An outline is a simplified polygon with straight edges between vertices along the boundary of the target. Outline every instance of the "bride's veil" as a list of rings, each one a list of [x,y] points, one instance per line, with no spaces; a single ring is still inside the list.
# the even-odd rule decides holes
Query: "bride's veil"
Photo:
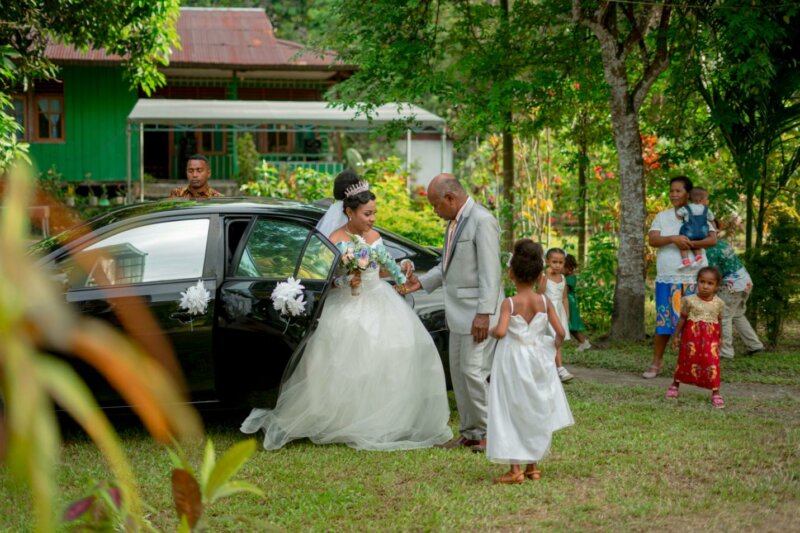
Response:
[[[337,199],[329,208],[323,217],[319,221],[316,226],[316,229],[325,236],[328,237],[337,229],[343,226],[347,223],[347,217],[344,212],[343,202]]]

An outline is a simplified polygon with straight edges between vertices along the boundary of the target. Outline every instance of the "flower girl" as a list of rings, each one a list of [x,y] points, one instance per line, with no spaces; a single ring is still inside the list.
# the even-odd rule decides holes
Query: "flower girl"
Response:
[[[568,328],[570,318],[568,313],[569,307],[566,277],[563,273],[567,254],[560,248],[550,248],[546,253],[545,257],[547,268],[545,275],[539,283],[538,292],[546,297],[554,308],[557,317],[561,325],[565,330],[565,341],[571,338]],[[573,375],[563,366],[561,349],[558,345],[556,352],[556,365],[559,377],[562,382],[567,382],[573,379]]]
[[[509,274],[516,287],[517,294],[502,303],[499,322],[489,333],[499,340],[492,365],[488,403],[487,456],[490,461],[510,465],[510,471],[495,479],[495,483],[511,484],[523,482],[526,477],[535,481],[541,474],[536,464],[548,454],[553,431],[572,425],[574,421],[554,363],[556,349],[563,341],[565,333],[554,307],[547,298],[534,292],[533,284],[540,277],[542,269],[542,247],[529,239],[522,239],[515,244]],[[555,341],[549,334],[550,326],[556,333]],[[525,471],[520,470],[522,462],[527,464]]]

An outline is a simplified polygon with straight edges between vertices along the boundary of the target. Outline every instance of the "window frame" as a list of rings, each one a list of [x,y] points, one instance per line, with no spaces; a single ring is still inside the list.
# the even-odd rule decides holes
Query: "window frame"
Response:
[[[58,270],[59,263],[74,257],[100,241],[130,230],[152,225],[191,220],[207,220],[208,224],[201,276],[204,279],[215,276],[214,272],[216,271],[215,257],[217,253],[215,245],[219,237],[218,218],[220,217],[216,214],[161,217],[144,219],[105,228],[107,231],[89,233],[86,237],[76,241],[63,248],[59,254],[46,262],[54,270]],[[96,286],[86,285],[79,287],[69,287],[66,292],[71,293],[80,293],[92,291],[101,291],[132,290],[136,292],[138,288],[177,283],[196,281],[196,277],[146,281],[136,283],[104,286],[100,285]],[[87,271],[87,281],[89,275]]]
[[[301,227],[307,230],[307,234],[295,263],[292,276],[296,278],[308,247],[314,235],[317,235],[323,243],[330,242],[327,238],[316,230],[315,226],[310,224],[307,220],[299,220],[296,218],[278,215],[274,215],[259,214],[253,216],[236,249],[230,259],[229,264],[226,264],[225,279],[231,280],[254,281],[252,280],[264,281],[285,280],[288,276],[271,278],[263,277],[251,277],[238,275],[238,268],[245,251],[248,242],[259,220],[262,219],[272,222],[285,223],[290,223]],[[336,261],[332,266],[333,271],[337,266]],[[319,280],[306,280],[309,281],[321,281]]]
[[[259,127],[270,129],[272,131],[265,131],[261,130],[257,132],[256,141],[257,152],[260,154],[290,155],[295,153],[294,147],[295,145],[295,132],[286,125],[278,124],[263,124]],[[268,136],[272,133],[285,133],[287,136],[287,151],[275,151],[270,145]],[[282,125],[286,129],[279,129]]]
[[[223,155],[227,154],[227,136],[228,132],[223,128],[218,132],[221,134],[222,143],[221,150],[213,150],[213,137],[217,132],[216,128],[221,128],[221,125],[216,124],[214,125],[207,125],[201,126],[201,130],[195,131],[195,135],[197,144],[197,152],[206,155]],[[212,135],[212,146],[208,147],[205,146],[203,140],[203,136],[206,132]]]
[[[14,117],[16,122],[16,109],[14,108],[14,104],[17,100],[22,102],[22,130],[18,134],[17,141],[28,141],[30,137],[30,130],[29,123],[30,125],[29,114],[28,95],[23,93],[16,93],[11,95],[11,107],[14,112]]]
[[[66,142],[66,127],[65,120],[66,112],[64,104],[64,94],[43,93],[39,94],[38,93],[33,95],[33,104],[31,107],[31,112],[34,116],[32,141],[39,143],[49,143],[58,144]],[[40,126],[39,100],[44,99],[58,100],[60,104],[61,137],[57,138],[51,138],[47,137],[43,138],[39,136]]]

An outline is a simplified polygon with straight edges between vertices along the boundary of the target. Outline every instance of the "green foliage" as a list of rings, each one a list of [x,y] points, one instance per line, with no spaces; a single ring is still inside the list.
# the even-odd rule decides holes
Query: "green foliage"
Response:
[[[424,190],[420,189],[409,195],[407,188],[408,177],[399,158],[391,157],[385,159],[364,161],[361,169],[363,178],[370,182],[371,190],[377,195],[378,211],[378,225],[408,238],[422,245],[441,246],[443,235],[443,225],[428,204]],[[306,202],[313,202],[320,199],[330,197],[333,187],[334,176],[307,168],[296,168],[289,174],[284,173],[278,168],[265,161],[258,167],[259,179],[241,186],[241,191],[248,195],[291,199]]]
[[[175,24],[179,11],[179,0],[157,0],[147,1],[109,0],[99,4],[92,2],[76,2],[72,0],[19,0],[2,2],[2,23],[0,27],[0,86],[0,172],[19,156],[25,153],[25,147],[15,142],[16,131],[15,122],[7,113],[8,95],[20,88],[27,89],[35,79],[56,77],[57,66],[45,56],[46,46],[53,41],[74,46],[80,50],[103,49],[110,55],[116,55],[123,58],[124,72],[133,87],[141,87],[148,95],[166,80],[157,66],[167,64],[172,46],[178,46]]]
[[[237,150],[238,166],[239,172],[237,178],[240,183],[246,183],[257,180],[258,175],[257,171],[260,159],[252,133],[246,132],[239,135],[237,141]]]
[[[256,168],[258,179],[244,184],[239,188],[243,193],[253,196],[284,198],[307,202],[312,202],[330,196],[333,186],[334,176],[311,168],[301,167],[296,167],[289,173],[263,160]]]
[[[217,460],[212,440],[207,439],[203,460],[198,473],[194,470],[179,445],[175,443],[176,450],[169,452],[174,468],[172,476],[173,497],[176,509],[182,525],[179,531],[203,530],[203,514],[209,505],[220,499],[240,493],[249,493],[264,497],[264,493],[257,487],[249,482],[232,479],[254,453],[257,445],[254,439],[243,440],[232,446],[221,458]]]
[[[782,213],[771,227],[767,243],[762,247],[751,250],[746,257],[747,268],[753,281],[753,291],[750,300],[750,311],[755,323],[763,321],[766,328],[768,342],[773,346],[777,344],[781,336],[786,321],[797,314],[797,305],[796,298],[800,293],[800,264],[797,259],[800,255],[800,219]]]
[[[441,246],[444,233],[444,224],[428,204],[425,191],[420,188],[409,196],[407,188],[408,174],[403,170],[401,160],[395,156],[383,160],[375,161],[369,160],[365,163],[363,177],[370,182],[371,190],[377,195],[378,213],[378,225],[423,245],[432,246]]]
[[[606,232],[598,232],[590,238],[587,261],[580,271],[578,278],[578,286],[577,290],[578,302],[583,320],[594,329],[605,329],[609,326],[613,310],[617,263],[617,244],[613,236]]]

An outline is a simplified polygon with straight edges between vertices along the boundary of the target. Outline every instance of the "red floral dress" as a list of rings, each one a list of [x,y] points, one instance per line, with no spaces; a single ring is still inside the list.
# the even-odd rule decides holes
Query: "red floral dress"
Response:
[[[696,295],[691,295],[682,300],[681,316],[687,318],[681,333],[680,348],[677,366],[674,376],[675,382],[693,384],[699,387],[715,390],[720,388],[720,359],[719,355],[720,341],[720,327],[724,302],[716,296],[709,300],[705,300]]]

